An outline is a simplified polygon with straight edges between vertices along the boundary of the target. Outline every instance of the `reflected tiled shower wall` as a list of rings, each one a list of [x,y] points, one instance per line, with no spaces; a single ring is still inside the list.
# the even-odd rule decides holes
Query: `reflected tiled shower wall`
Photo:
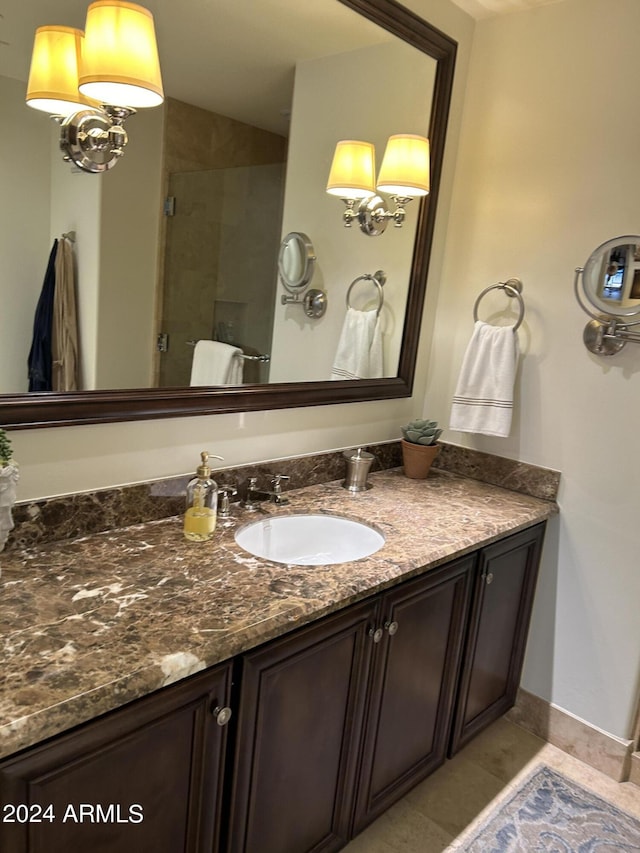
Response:
[[[189,341],[214,338],[242,347],[247,354],[269,353],[277,277],[277,253],[281,235],[281,215],[287,139],[177,101],[168,101],[165,132],[165,196],[174,200],[163,223],[159,282],[158,331],[168,335],[168,351],[159,355],[156,372],[159,386],[188,386],[193,349]],[[244,382],[267,381],[268,367],[246,361]]]
[[[161,387],[189,385],[194,340],[217,339],[240,347],[248,354],[268,353],[270,349],[277,276],[277,255],[280,238],[281,206],[284,168],[282,164],[274,164],[175,174],[170,179],[169,194],[175,201],[175,212],[167,221],[162,332],[168,334],[169,348],[160,359],[160,383]],[[244,380],[249,382],[266,381],[266,367],[246,361]]]

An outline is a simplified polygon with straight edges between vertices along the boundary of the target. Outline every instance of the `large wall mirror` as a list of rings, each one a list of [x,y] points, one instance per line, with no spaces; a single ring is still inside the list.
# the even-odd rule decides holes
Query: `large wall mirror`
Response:
[[[141,1],[154,13],[166,99],[162,108],[138,112],[126,122],[130,140],[122,160],[110,171],[96,176],[71,170],[58,151],[57,129],[45,115],[25,107],[24,96],[34,30],[45,23],[83,28],[87,0],[32,0],[5,11],[0,49],[0,102],[3,114],[0,166],[4,202],[0,214],[0,425],[20,428],[255,410],[404,397],[411,394],[439,187],[457,44],[394,0],[265,0]],[[405,224],[374,238],[342,224],[342,201],[324,192],[334,148],[339,139],[365,139],[375,144],[379,164],[387,138],[398,132],[428,136],[431,143],[431,194],[408,205]],[[81,391],[28,391],[27,365],[35,311],[53,239],[73,233],[81,359]],[[384,346],[383,371],[379,378],[331,381],[330,374],[345,315],[345,294],[356,277],[385,270],[384,303],[380,316]],[[306,316],[299,304],[283,301],[277,261],[283,236],[294,232],[308,234],[316,257],[309,286],[327,293],[327,311],[319,318]],[[230,344],[245,354],[241,382],[206,386],[190,384],[196,342],[204,339]],[[378,292],[364,279],[356,298],[365,311]]]

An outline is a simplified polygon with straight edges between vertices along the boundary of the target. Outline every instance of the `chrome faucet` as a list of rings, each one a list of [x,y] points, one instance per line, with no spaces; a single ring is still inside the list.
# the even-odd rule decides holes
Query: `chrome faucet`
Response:
[[[257,488],[258,478],[254,476],[248,478],[247,485],[246,497],[242,504],[245,509],[249,511],[254,511],[258,509],[258,502],[263,501],[268,499],[270,503],[280,506],[287,505],[290,500],[282,493],[282,482],[289,480],[289,476],[280,474],[273,474],[270,480],[270,490],[261,490]]]

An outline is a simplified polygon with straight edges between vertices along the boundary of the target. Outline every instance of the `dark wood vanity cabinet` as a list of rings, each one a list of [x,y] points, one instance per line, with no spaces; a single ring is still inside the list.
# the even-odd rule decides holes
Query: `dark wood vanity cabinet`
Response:
[[[362,748],[355,812],[352,832],[356,834],[445,760],[448,737],[467,614],[471,572],[476,558],[471,555],[394,589],[381,598],[378,616],[383,635],[375,651]]]
[[[200,673],[0,763],[0,852],[5,853],[237,853],[330,853],[344,847],[350,839],[475,735],[514,704],[520,678],[544,532],[544,523],[510,536],[270,642],[231,661]],[[232,703],[233,726],[223,726],[219,709]]]
[[[317,853],[338,850],[356,833],[444,760],[460,656],[473,556],[458,561],[284,638],[243,657],[229,853]]]
[[[378,603],[369,601],[352,607],[243,656],[234,777],[232,789],[229,853],[301,853],[339,850],[348,840],[357,769],[357,745],[360,739],[372,653]]]
[[[475,571],[473,596],[450,745],[449,756],[453,755],[472,738],[514,705],[521,675],[545,529],[543,523],[487,546],[479,552]]]
[[[225,713],[218,711],[228,705],[231,685],[231,665],[222,665],[135,702],[0,764],[0,850],[4,853],[155,853],[212,853],[218,849],[226,737]]]

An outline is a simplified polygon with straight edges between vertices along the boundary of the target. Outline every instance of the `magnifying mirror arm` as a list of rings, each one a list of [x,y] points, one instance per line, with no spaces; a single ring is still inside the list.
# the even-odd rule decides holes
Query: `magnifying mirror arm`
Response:
[[[307,317],[314,319],[318,319],[326,314],[327,304],[327,295],[323,290],[312,288],[303,295],[298,293],[290,295],[286,294],[281,294],[281,304],[302,304],[303,310]]]

